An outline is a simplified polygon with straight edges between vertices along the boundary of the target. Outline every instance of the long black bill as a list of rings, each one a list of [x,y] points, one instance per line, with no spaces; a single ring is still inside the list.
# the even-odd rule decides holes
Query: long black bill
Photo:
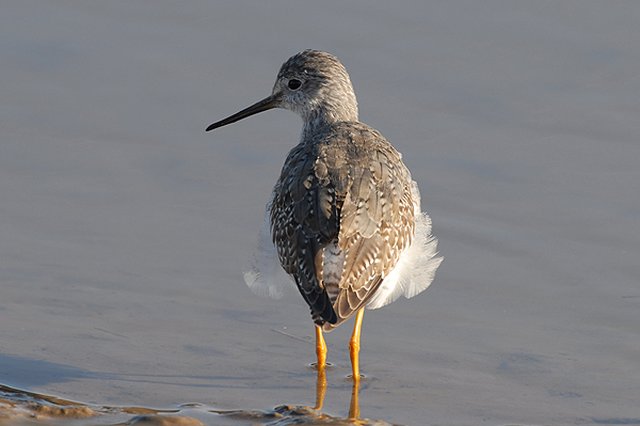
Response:
[[[277,95],[272,95],[226,118],[210,125],[206,129],[207,132],[220,127],[233,123],[250,116],[264,111],[278,107],[281,98]]]

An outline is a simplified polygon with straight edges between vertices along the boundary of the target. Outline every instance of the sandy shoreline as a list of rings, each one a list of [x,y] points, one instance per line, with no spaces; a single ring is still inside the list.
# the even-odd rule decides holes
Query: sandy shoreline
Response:
[[[267,411],[253,410],[220,410],[194,403],[184,404],[174,409],[155,409],[140,407],[121,407],[91,406],[78,402],[66,400],[56,397],[21,390],[0,384],[0,426],[57,425],[83,426],[102,425],[122,426],[127,425],[166,426],[182,426],[227,425],[245,425],[261,423],[268,423],[272,426],[298,424],[304,425],[321,424],[340,426],[353,425],[390,426],[388,422],[360,419],[355,417],[345,418],[335,417],[324,413],[319,409],[303,406],[283,405]]]

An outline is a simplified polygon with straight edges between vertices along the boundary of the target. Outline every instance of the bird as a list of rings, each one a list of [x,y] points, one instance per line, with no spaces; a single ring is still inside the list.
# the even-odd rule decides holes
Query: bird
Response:
[[[357,99],[347,70],[337,57],[327,52],[308,49],[293,55],[281,67],[270,95],[254,104],[207,127],[207,132],[274,108],[290,110],[302,117],[303,127],[299,143],[289,152],[266,207],[265,222],[253,270],[244,275],[246,283],[256,292],[279,297],[284,287],[278,273],[279,268],[292,280],[310,309],[315,328],[317,369],[326,367],[327,348],[323,332],[328,332],[355,316],[349,347],[353,381],[360,381],[359,351],[364,309],[377,309],[403,296],[411,298],[429,287],[443,259],[437,251],[437,238],[431,233],[431,218],[421,210],[420,192],[400,154],[380,132],[359,121]]]

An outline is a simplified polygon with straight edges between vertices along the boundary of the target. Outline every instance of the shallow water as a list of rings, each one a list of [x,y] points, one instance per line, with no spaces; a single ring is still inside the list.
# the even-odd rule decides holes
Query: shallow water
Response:
[[[325,49],[341,57],[350,72],[358,95],[362,120],[379,129],[401,152],[420,186],[445,258],[434,284],[425,294],[365,314],[361,358],[367,379],[359,393],[361,417],[406,425],[549,424],[640,424],[640,281],[640,167],[640,28],[640,4],[633,2],[405,2],[354,1],[338,6],[284,2],[45,2],[3,1],[0,24],[0,384],[78,402],[96,411],[106,407],[161,407],[209,424],[253,422],[222,417],[208,410],[245,410],[271,413],[276,405],[314,406],[316,387],[312,323],[297,293],[275,302],[252,295],[242,281],[242,271],[255,243],[265,202],[288,150],[296,143],[301,122],[288,111],[268,112],[208,135],[205,126],[269,94],[280,63],[301,48]],[[351,395],[347,346],[349,325],[327,335],[331,368],[323,412],[340,419],[348,417]],[[87,420],[109,423],[129,422],[138,414],[119,411]]]
[[[35,393],[0,385],[0,425],[72,425],[83,426],[102,425],[201,426],[206,424],[227,425],[266,424],[273,426],[302,425],[327,425],[344,426],[349,425],[368,426],[382,426],[391,425],[385,421],[366,419],[360,416],[358,398],[360,383],[353,383],[348,416],[343,418],[329,415],[322,412],[322,406],[327,387],[326,378],[320,372],[317,378],[316,401],[314,406],[279,405],[271,410],[221,410],[196,403],[185,403],[171,409],[160,409],[140,407],[108,406],[89,405],[75,401],[66,400],[52,396]]]

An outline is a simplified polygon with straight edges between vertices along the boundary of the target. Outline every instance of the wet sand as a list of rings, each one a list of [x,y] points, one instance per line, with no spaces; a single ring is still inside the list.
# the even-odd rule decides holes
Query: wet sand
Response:
[[[308,47],[331,51],[343,60],[354,81],[362,120],[380,130],[402,153],[422,191],[445,260],[432,287],[423,294],[365,314],[360,362],[368,379],[360,390],[360,416],[405,425],[640,424],[640,326],[640,196],[640,119],[640,36],[638,3],[586,1],[540,2],[351,2],[337,6],[284,2],[227,3],[36,1],[3,1],[0,29],[0,383],[15,389],[79,402],[100,414],[77,422],[130,422],[139,413],[101,413],[104,407],[145,407],[178,410],[158,415],[192,417],[209,424],[254,424],[208,411],[272,412],[275,406],[314,407],[317,375],[307,365],[314,359],[313,330],[306,306],[295,292],[278,301],[257,298],[243,283],[242,273],[255,244],[266,200],[286,155],[299,136],[300,120],[290,112],[272,111],[208,135],[205,126],[269,94],[279,65],[293,53]],[[351,395],[348,349],[349,324],[328,335],[330,369],[323,413],[339,419],[348,417]]]
[[[360,417],[358,398],[360,384],[353,384],[348,417],[343,418],[332,416],[322,412],[322,406],[327,387],[326,378],[319,373],[315,406],[280,405],[271,410],[221,410],[195,403],[182,404],[174,409],[156,409],[140,407],[120,407],[90,406],[86,404],[0,385],[0,425],[75,425],[79,426],[104,425],[193,426],[202,426],[206,424],[225,425],[268,424],[272,426],[301,425],[314,425],[319,424],[341,426],[351,425],[366,426],[391,426],[384,421],[365,419]]]

